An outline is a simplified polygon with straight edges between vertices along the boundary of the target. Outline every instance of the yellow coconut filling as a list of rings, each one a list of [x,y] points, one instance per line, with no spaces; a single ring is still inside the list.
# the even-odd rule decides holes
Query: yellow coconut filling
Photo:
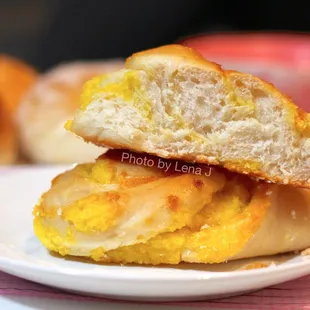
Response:
[[[189,234],[189,230],[187,228],[183,228],[174,232],[161,234],[149,240],[145,243],[136,244],[131,246],[122,247],[117,249],[105,252],[101,248],[95,249],[90,253],[92,259],[108,263],[126,263],[149,264],[155,265],[162,264],[177,264],[181,262],[181,251],[184,247],[185,241]]]
[[[127,102],[132,101],[133,99],[133,92],[139,89],[141,84],[138,75],[137,71],[133,70],[126,70],[125,72],[108,74],[101,75],[93,78],[85,83],[83,87],[83,91],[80,98],[80,109],[85,110],[90,103],[95,99],[99,99],[103,95],[105,99],[112,99],[121,98]]]
[[[107,159],[104,155],[101,156],[102,160],[99,158],[94,165],[93,163],[89,172],[86,176],[89,179],[102,184],[116,184],[123,188],[133,187],[157,180],[158,179],[165,176],[165,173],[156,169],[139,169],[140,167],[133,165],[127,165],[120,162],[115,166],[115,161]]]
[[[91,255],[93,259],[105,262],[150,264],[154,265],[161,264],[176,264],[183,261],[194,262],[217,263],[225,261],[239,252],[256,232],[270,205],[270,201],[266,197],[264,190],[258,191],[248,205],[245,205],[243,201],[239,197],[239,190],[232,187],[225,192],[218,193],[213,203],[207,205],[195,218],[201,226],[200,230],[194,230],[189,227],[185,227],[174,232],[161,234],[151,239],[145,243],[119,248],[115,250],[105,252],[100,249],[92,251]],[[204,223],[200,221],[204,214],[209,214]],[[192,226],[197,224],[194,219]],[[247,189],[243,188],[244,194]]]
[[[249,100],[244,100],[234,92],[232,90],[229,95],[230,100],[231,104],[237,108],[240,107],[247,108],[249,116],[252,115],[254,115],[256,106],[253,100],[247,99]]]
[[[93,102],[97,100],[109,100],[124,101],[131,104],[143,117],[151,121],[152,106],[147,96],[146,86],[143,84],[139,75],[139,71],[126,69],[125,71],[116,72],[95,77],[85,83],[80,98],[80,110],[83,111]],[[71,131],[72,120],[68,120],[65,125],[65,129]]]
[[[194,218],[190,228],[196,230],[205,229],[205,228],[224,225],[233,218],[244,211],[250,200],[250,194],[246,187],[237,179],[232,179],[234,180],[227,181],[223,190],[215,194],[210,204],[202,209]]]
[[[217,263],[225,261],[229,259],[238,253],[255,234],[259,228],[264,218],[266,213],[271,205],[270,201],[265,194],[265,189],[258,190],[254,195],[251,201],[247,206],[240,204],[238,208],[241,211],[237,213],[232,217],[227,216],[226,212],[230,213],[229,207],[234,207],[226,204],[226,210],[221,213],[226,220],[219,225],[211,226],[196,233],[190,235],[185,245],[188,250],[194,253],[189,261],[196,262],[196,261]],[[235,198],[236,197],[232,197],[234,202]]]
[[[101,160],[100,158],[93,164],[81,164],[76,166],[70,173],[73,174],[68,184],[73,188],[76,182],[78,184],[83,180],[89,182],[89,185],[95,184],[106,185],[115,185],[119,188],[129,188],[155,181],[166,175],[162,172],[155,169],[140,169],[137,166],[124,164],[120,162],[106,158],[103,155]],[[120,211],[114,206],[107,206],[111,202],[115,204],[117,196],[119,199],[119,194],[108,193],[104,193],[100,195],[96,194],[90,195],[87,194],[76,202],[68,205],[64,208],[62,208],[63,213],[59,216],[68,216],[68,220],[72,220],[73,214],[77,214],[77,218],[82,216],[81,214],[85,215],[85,221],[87,221],[92,209],[97,214],[95,209],[111,208],[108,213],[115,215],[115,213]],[[39,200],[33,212],[35,216],[53,217],[58,215],[59,206],[46,206],[46,200],[47,196],[52,190],[56,192],[59,186],[58,182],[63,175],[62,173],[52,180],[52,185],[51,190],[43,194]],[[64,188],[62,192],[63,196],[69,188]],[[79,186],[77,190],[81,190],[81,186]],[[76,212],[79,210],[83,212]],[[106,212],[102,212],[104,215]]]
[[[51,251],[58,253],[63,256],[70,254],[70,245],[75,244],[75,238],[74,234],[71,229],[72,228],[67,228],[66,232],[62,233],[56,228],[51,225],[44,222],[44,218],[40,216],[36,216],[33,223],[34,227],[34,231],[44,246]]]
[[[85,110],[93,101],[102,99],[107,100],[121,100],[132,104],[143,116],[148,118],[152,108],[150,103],[147,97],[145,88],[139,75],[139,71],[126,69],[120,72],[116,72],[95,77],[84,84],[83,91],[80,98],[80,109]]]
[[[83,232],[104,232],[113,227],[116,223],[116,219],[121,216],[124,211],[121,205],[116,202],[120,199],[119,194],[111,192],[99,195],[94,194],[88,196],[83,199],[79,200],[71,205],[67,206],[64,210],[62,214],[62,218],[66,221],[74,224],[74,228],[78,231]]]
[[[188,175],[183,175],[171,179],[164,184],[170,187],[168,182],[172,183],[176,182],[178,184],[173,192],[173,195],[163,194],[159,197],[155,187],[146,188],[146,192],[144,192],[142,198],[134,200],[137,204],[142,206],[147,204],[144,199],[147,197],[151,203],[154,199],[160,208],[145,219],[144,225],[149,226],[156,222],[160,212],[169,212],[169,225],[164,229],[167,231],[173,231],[182,227],[191,222],[194,215],[202,209],[206,203],[211,201],[213,191],[220,189],[223,185],[223,177],[215,176],[213,181],[205,177],[198,178]],[[107,231],[115,226],[118,219],[133,207],[131,197],[137,196],[134,190],[128,191],[121,190],[102,193],[91,194],[72,203],[63,207],[61,213],[57,214],[56,207],[52,208],[53,213],[48,215],[49,218],[58,217],[70,225],[74,231],[86,233],[103,232]],[[204,179],[204,186],[209,187],[202,191],[197,200],[193,201],[192,207],[188,208],[188,199],[194,200],[188,195],[192,190],[190,187],[200,186]],[[35,208],[33,212],[36,218],[40,217],[44,220],[47,216],[45,209],[44,197]],[[196,182],[194,185],[193,180]]]
[[[225,160],[224,167],[231,170],[236,171],[243,171],[243,173],[259,173],[261,170],[261,163],[254,161],[250,160],[238,159],[240,160],[234,159],[236,160]]]

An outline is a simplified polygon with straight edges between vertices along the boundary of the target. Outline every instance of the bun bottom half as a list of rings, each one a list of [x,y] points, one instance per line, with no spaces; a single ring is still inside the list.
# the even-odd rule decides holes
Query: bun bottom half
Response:
[[[253,181],[248,177],[228,172],[212,167],[210,175],[200,174],[180,173],[173,171],[165,172],[159,168],[134,165],[128,162],[121,161],[109,151],[91,164],[82,164],[56,177],[53,181],[51,187],[41,198],[34,210],[34,227],[36,235],[47,248],[60,254],[86,257],[104,263],[132,263],[156,265],[161,264],[177,264],[181,262],[198,263],[219,263],[244,258],[256,257],[303,250],[310,247],[310,191],[285,185],[279,185]],[[151,159],[147,155],[135,155]]]

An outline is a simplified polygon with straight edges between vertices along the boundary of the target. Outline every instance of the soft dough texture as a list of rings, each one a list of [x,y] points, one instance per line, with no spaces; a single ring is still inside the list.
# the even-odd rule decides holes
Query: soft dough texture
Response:
[[[97,77],[86,83],[81,98],[81,105],[72,122],[67,122],[67,128],[79,136],[96,144],[148,153],[167,158],[173,158],[202,163],[220,165],[230,170],[254,176],[277,183],[290,184],[310,188],[310,116],[294,105],[292,101],[271,85],[252,75],[231,71],[222,70],[220,66],[204,59],[200,54],[189,48],[177,45],[170,45],[138,53],[127,59],[126,69],[110,74]]]
[[[50,189],[44,194],[34,210],[34,226],[36,235],[48,249],[64,255],[84,256],[103,262],[151,264],[176,264],[180,262],[218,263],[239,258],[252,257],[305,249],[310,246],[309,236],[310,232],[310,191],[289,186],[268,184],[254,181],[244,176],[213,168],[209,176],[193,174],[182,174],[171,171],[164,173],[162,169],[134,165],[127,162],[122,162],[109,151],[93,164],[79,165],[55,178]]]
[[[107,60],[105,61],[80,61],[61,64],[41,75],[22,101],[18,113],[17,118],[21,140],[22,152],[32,161],[36,163],[61,163],[86,162],[95,160],[98,156],[105,152],[106,148],[98,147],[86,143],[81,139],[69,133],[64,129],[64,125],[67,119],[71,117],[79,104],[79,97],[84,83],[96,75],[118,70],[124,67],[124,62],[121,60]]]

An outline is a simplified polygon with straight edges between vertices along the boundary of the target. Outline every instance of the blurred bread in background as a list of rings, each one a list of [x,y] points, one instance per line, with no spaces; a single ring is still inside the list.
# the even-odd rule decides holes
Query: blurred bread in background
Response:
[[[15,163],[18,159],[19,151],[19,146],[16,128],[14,121],[14,116],[19,105],[21,98],[29,88],[35,81],[37,77],[37,73],[35,69],[20,60],[4,55],[0,55],[0,165],[6,165]]]
[[[17,158],[18,142],[14,125],[12,121],[6,112],[5,108],[4,110],[4,106],[0,101],[0,165],[5,165],[14,163]]]
[[[73,116],[74,111],[78,108],[80,101],[79,99],[83,84],[94,76],[118,70],[124,67],[124,60],[115,59],[113,60],[84,62],[80,61],[63,64],[58,65],[40,76],[22,100],[17,115],[17,122],[19,130],[21,149],[23,153],[31,162],[38,163],[60,164],[65,163],[80,163],[94,160],[98,156],[105,152],[105,148],[86,143],[81,139],[68,132],[64,129],[64,125],[67,119]]]

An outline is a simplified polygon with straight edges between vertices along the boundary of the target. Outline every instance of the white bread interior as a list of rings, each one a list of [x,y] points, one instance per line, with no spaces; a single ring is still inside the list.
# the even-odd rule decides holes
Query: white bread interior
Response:
[[[294,105],[291,100],[269,84],[254,76],[233,71],[225,71],[219,66],[206,60],[198,53],[186,47],[175,45],[171,45],[135,54],[127,60],[126,69],[96,78],[86,83],[82,97],[82,103],[68,127],[73,132],[88,141],[114,148],[124,148],[140,152],[144,152],[167,158],[177,158],[190,161],[220,165],[231,170],[251,175],[274,182],[310,188],[310,116]]]

